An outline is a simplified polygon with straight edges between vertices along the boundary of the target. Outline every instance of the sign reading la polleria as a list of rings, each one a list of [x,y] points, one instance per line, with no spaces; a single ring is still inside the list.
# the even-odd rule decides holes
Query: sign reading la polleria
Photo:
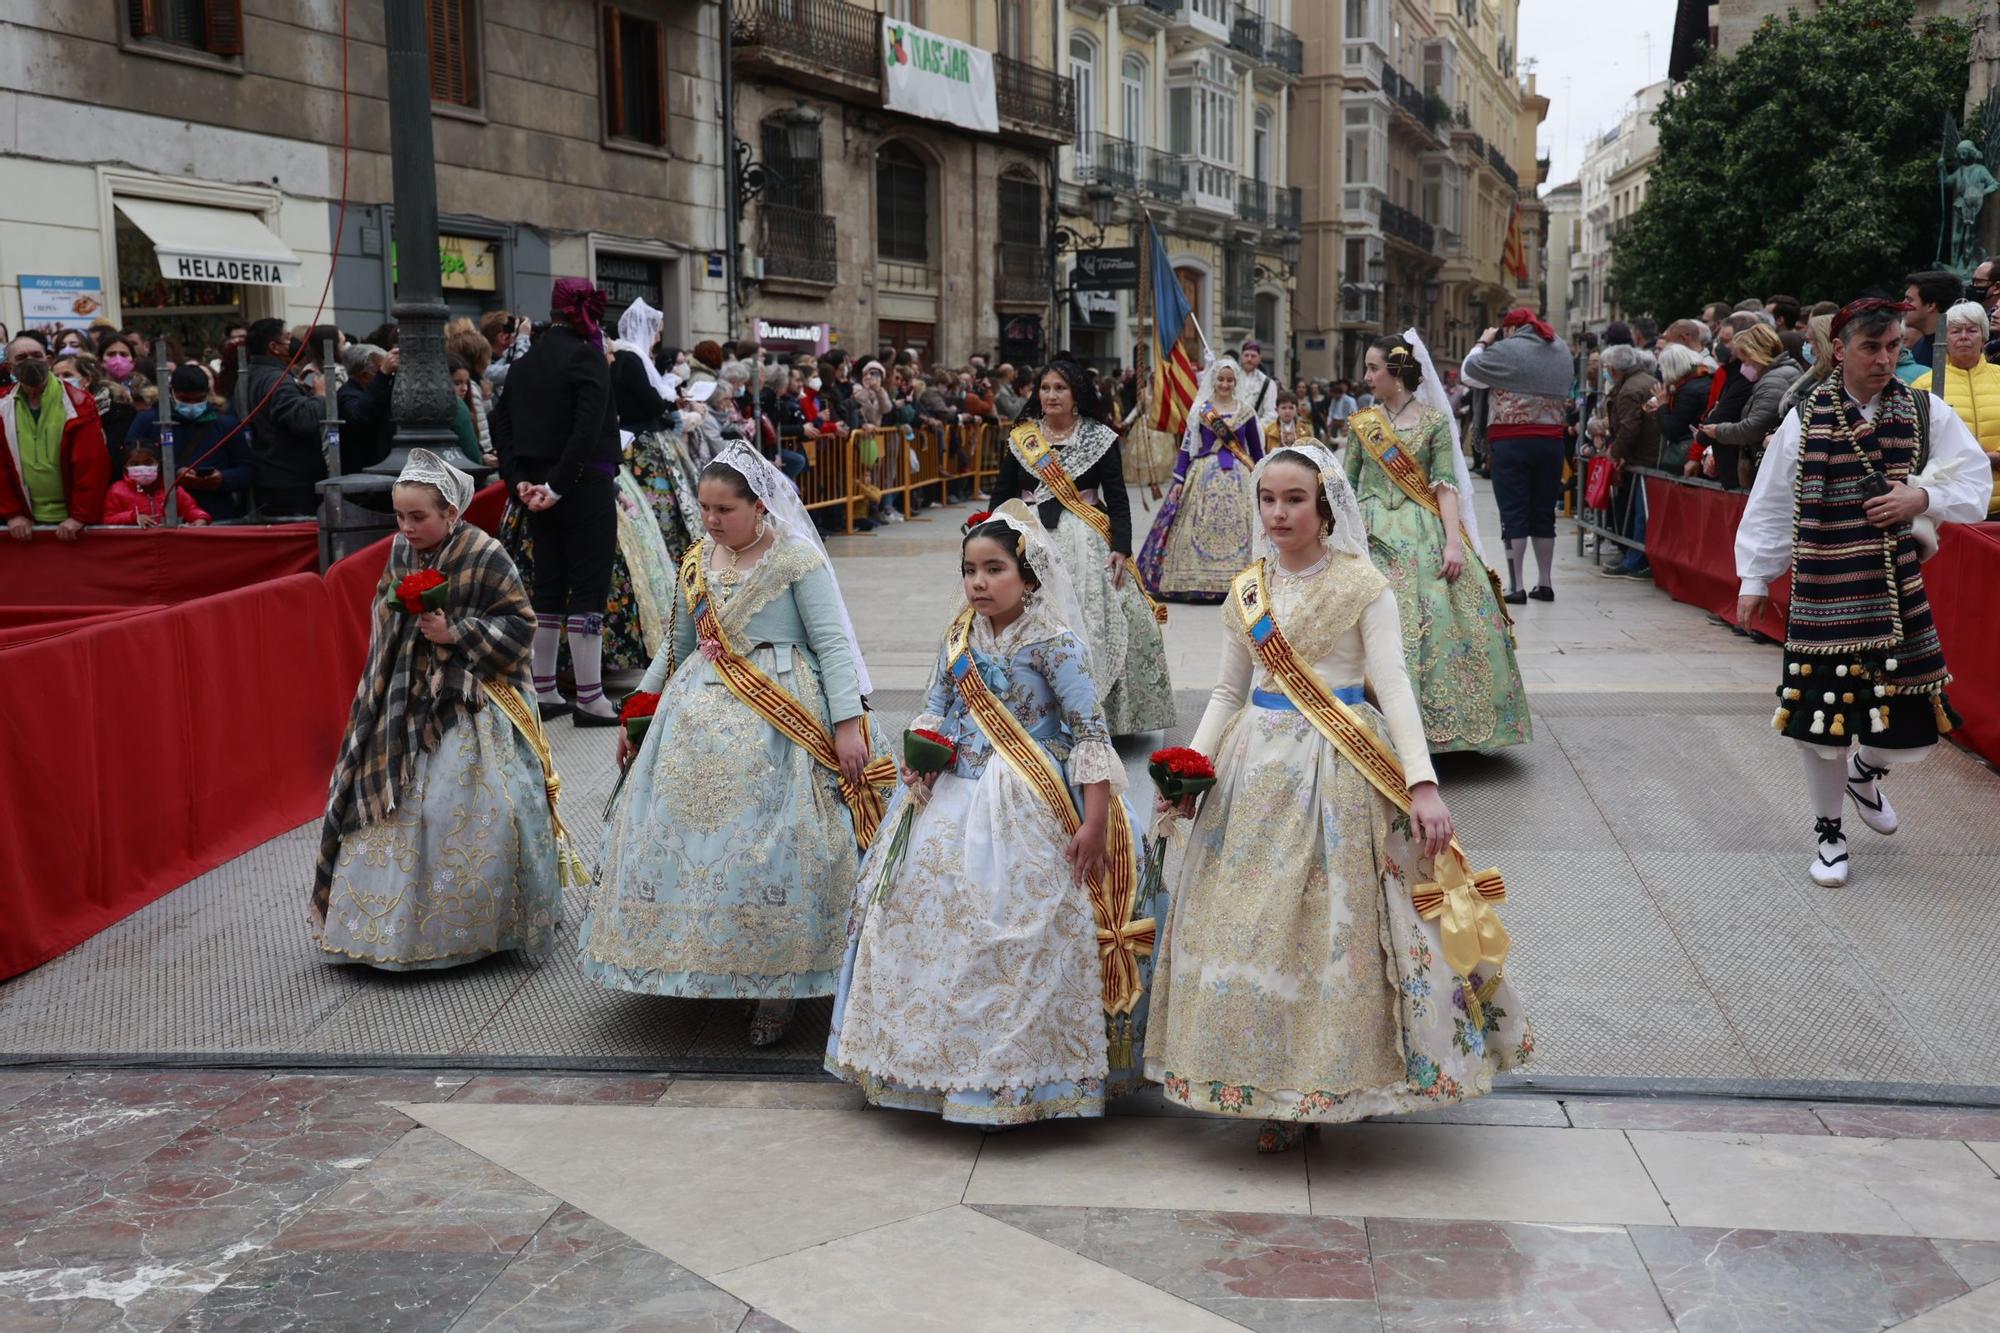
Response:
[[[889,110],[950,123],[976,132],[999,133],[992,54],[964,43],[885,16],[882,29],[884,68],[884,106]]]

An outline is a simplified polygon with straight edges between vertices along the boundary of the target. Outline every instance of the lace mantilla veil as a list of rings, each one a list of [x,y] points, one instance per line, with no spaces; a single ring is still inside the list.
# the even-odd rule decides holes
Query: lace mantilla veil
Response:
[[[419,448],[411,450],[404,467],[397,478],[397,484],[428,484],[438,488],[446,503],[458,511],[458,523],[463,521],[464,512],[476,489],[473,478],[430,450]]]
[[[1415,396],[1420,403],[1443,412],[1447,421],[1453,448],[1455,482],[1460,500],[1459,508],[1461,522],[1477,556],[1484,562],[1485,555],[1479,529],[1471,474],[1453,407],[1422,338],[1413,327],[1402,335],[1417,356],[1423,374]]]
[[[1258,489],[1268,467],[1275,461],[1296,462],[1283,456],[1289,454],[1305,456],[1316,467],[1322,491],[1334,516],[1334,530],[1322,539],[1328,553],[1352,555],[1368,559],[1367,532],[1355,496],[1333,454],[1318,442],[1287,445],[1268,454],[1259,462],[1252,475],[1252,520],[1256,534],[1252,555],[1270,560],[1275,565],[1278,555],[1276,546],[1264,529],[1256,498]]]
[[[741,474],[779,529],[780,535],[788,535],[811,545],[821,556],[834,587],[838,612],[858,679],[860,694],[865,697],[872,693],[872,685],[830,557],[794,486],[776,467],[741,440],[731,441],[713,460]]]

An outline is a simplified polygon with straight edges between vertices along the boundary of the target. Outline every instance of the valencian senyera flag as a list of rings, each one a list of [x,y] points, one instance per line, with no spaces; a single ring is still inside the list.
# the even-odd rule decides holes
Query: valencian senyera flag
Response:
[[[1530,279],[1525,249],[1521,232],[1519,207],[1517,202],[1511,207],[1502,260],[1503,270],[1516,278],[1518,282],[1525,284]]]
[[[1157,231],[1149,227],[1151,254],[1152,345],[1150,351],[1153,428],[1179,437],[1198,382],[1197,371],[1179,340],[1192,311]]]

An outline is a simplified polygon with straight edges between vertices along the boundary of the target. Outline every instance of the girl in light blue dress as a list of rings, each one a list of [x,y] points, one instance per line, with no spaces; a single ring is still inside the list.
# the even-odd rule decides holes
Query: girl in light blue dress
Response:
[[[1122,837],[1127,867],[1138,864],[1131,814],[1121,804],[1124,771],[1112,747],[1085,645],[1066,620],[1078,612],[1059,556],[1030,512],[1016,500],[967,533],[963,566],[971,621],[954,624],[973,669],[1060,774],[1077,817],[1074,833],[994,744],[953,683],[954,644],[949,636],[923,712],[911,726],[944,735],[956,746],[954,764],[933,780],[909,773],[861,870],[825,1066],[862,1087],[869,1101],[995,1129],[1044,1119],[1102,1116],[1105,1101],[1135,1087],[1143,1005],[1108,1033],[1096,917],[1085,877],[1104,875]],[[893,834],[915,802],[906,848],[892,858]],[[1156,917],[1157,904],[1141,903],[1123,916]]]
[[[684,561],[670,636],[639,687],[662,696],[637,753],[621,735],[619,761],[633,768],[608,821],[601,872],[578,942],[584,974],[610,988],[657,995],[755,1000],[751,1040],[761,1046],[778,1040],[795,998],[832,994],[842,954],[846,911],[858,861],[855,819],[842,789],[861,786],[870,755],[862,702],[871,687],[825,551],[789,482],[758,454],[738,443],[702,471],[699,492],[706,534]],[[827,767],[736,692],[724,678],[725,659],[747,663],[829,733],[839,770]],[[713,605],[715,639],[697,624],[696,608]]]

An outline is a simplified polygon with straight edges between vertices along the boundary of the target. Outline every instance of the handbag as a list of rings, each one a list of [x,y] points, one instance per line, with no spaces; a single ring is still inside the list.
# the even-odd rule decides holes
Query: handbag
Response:
[[[1588,460],[1585,482],[1585,504],[1590,509],[1605,510],[1610,507],[1612,491],[1618,467],[1617,461],[1601,455]]]

